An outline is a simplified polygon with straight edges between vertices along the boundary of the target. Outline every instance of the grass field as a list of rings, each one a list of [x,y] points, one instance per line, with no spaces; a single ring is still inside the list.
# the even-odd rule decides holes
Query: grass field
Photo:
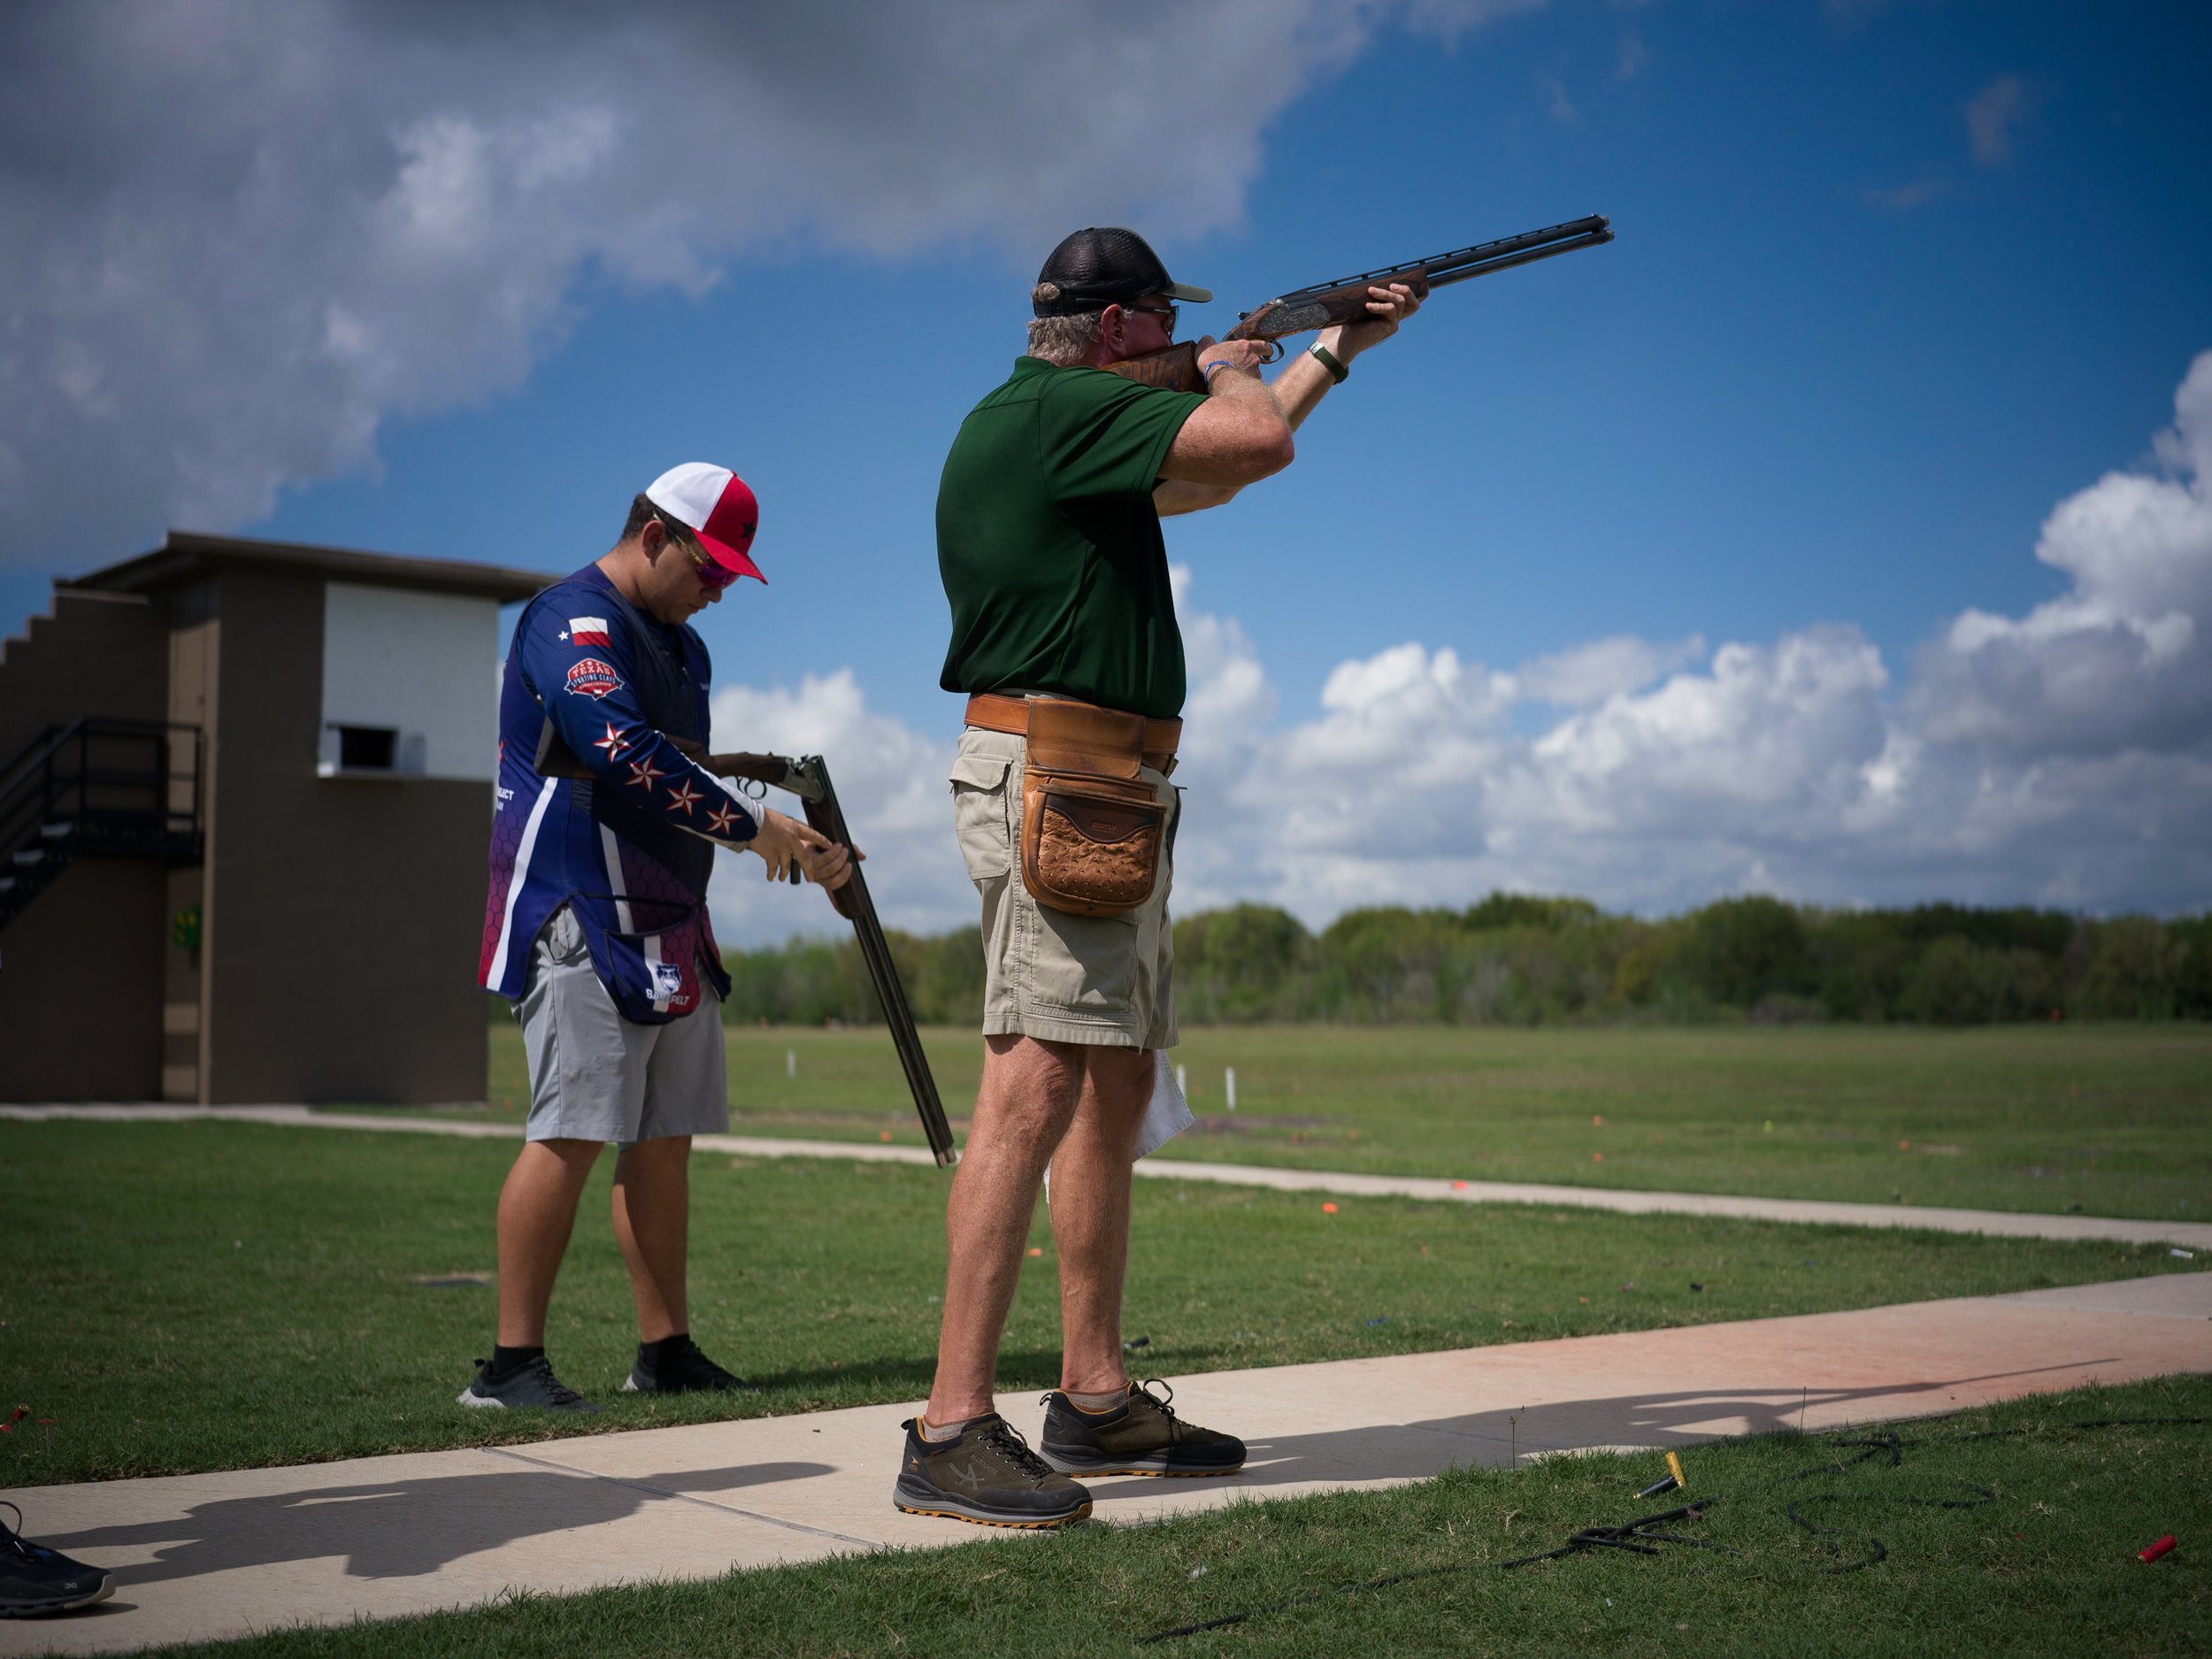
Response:
[[[1181,1659],[1362,1652],[1398,1655],[1719,1655],[2200,1654],[2212,1645],[2212,1576],[2205,1547],[2212,1431],[2201,1424],[2083,1429],[2078,1419],[2212,1417],[2212,1379],[2198,1377],[2023,1402],[1898,1430],[1900,1445],[1860,1460],[1873,1432],[1732,1440],[1686,1453],[1692,1494],[1711,1500],[1701,1517],[1664,1529],[1722,1548],[1664,1545],[1652,1556],[1601,1549],[1505,1571],[1497,1563],[1552,1548],[1584,1525],[1622,1523],[1666,1507],[1632,1497],[1657,1460],[1601,1455],[1552,1459],[1518,1471],[1467,1470],[1396,1491],[1242,1506],[1141,1530],[1086,1525],[1065,1532],[564,1598],[522,1596],[486,1609],[324,1632],[288,1631],[240,1643],[161,1650],[223,1659],[396,1659],[483,1654],[659,1659],[712,1652],[818,1657],[888,1654],[1028,1655],[1138,1652]],[[1135,1647],[1135,1638],[1242,1612],[1242,1624]],[[2183,1535],[2182,1548],[2150,1565],[2134,1553],[2169,1531]],[[1410,1573],[1410,1582],[1351,1588]]]
[[[1943,1029],[1909,1027],[1478,1029],[1429,1027],[1217,1027],[1189,1030],[1179,1049],[1200,1123],[1160,1156],[1474,1179],[2176,1219],[2212,1220],[2212,1026],[2173,1025]],[[888,1038],[881,1030],[731,1029],[733,1127],[741,1133],[922,1142]],[[940,1090],[957,1121],[973,1100],[982,1045],[972,1032],[934,1029],[925,1035]],[[494,1114],[518,1119],[528,1099],[518,1031],[494,1025],[490,1093]],[[1239,1110],[1225,1110],[1224,1070],[1236,1069]]]
[[[549,1348],[565,1378],[611,1408],[587,1422],[468,1413],[452,1402],[492,1337],[493,1288],[418,1282],[492,1271],[494,1198],[514,1149],[511,1142],[219,1123],[0,1123],[0,1221],[10,1271],[0,1279],[0,1408],[27,1404],[32,1416],[0,1441],[0,1486],[277,1463],[703,1419],[733,1412],[713,1397],[658,1402],[616,1394],[632,1352],[627,1286],[605,1220],[609,1159],[595,1177],[554,1309]],[[1141,1182],[1127,1326],[1140,1373],[1162,1375],[1841,1309],[2187,1270],[2159,1248],[1345,1197],[1326,1215],[1317,1195]],[[749,1415],[916,1398],[926,1393],[941,1288],[943,1174],[929,1168],[703,1156],[694,1163],[694,1328],[708,1349],[768,1386],[734,1407]],[[1041,1213],[999,1374],[1006,1388],[1045,1388],[1057,1380],[1053,1240]]]

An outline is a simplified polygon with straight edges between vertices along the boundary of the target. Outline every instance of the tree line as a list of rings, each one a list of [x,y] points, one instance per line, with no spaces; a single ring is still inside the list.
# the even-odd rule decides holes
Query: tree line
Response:
[[[1178,1011],[1186,1022],[1512,1025],[1616,1022],[1692,1023],[1709,1020],[1906,1022],[1955,1025],[2055,1019],[2212,1019],[2212,914],[2164,920],[2139,915],[2096,919],[2055,910],[1933,904],[1895,910],[1822,910],[1762,896],[1727,899],[1659,921],[1606,913],[1586,901],[1495,893],[1467,910],[1381,908],[1348,911],[1317,933],[1281,910],[1248,903],[1178,919],[1173,931]],[[854,942],[795,939],[781,946],[726,955],[733,983],[725,1018],[749,1024],[876,1024],[881,1017]],[[893,932],[889,941],[917,1019],[926,1023],[979,1024],[984,974],[979,932],[971,927],[929,938]]]

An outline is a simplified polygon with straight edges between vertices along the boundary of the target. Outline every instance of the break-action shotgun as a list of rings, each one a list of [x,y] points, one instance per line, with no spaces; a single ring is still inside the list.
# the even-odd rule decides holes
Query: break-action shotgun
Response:
[[[850,921],[936,1164],[949,1169],[960,1158],[896,968],[855,848],[848,881],[826,893],[837,912]],[[781,788],[800,797],[809,824],[833,843],[852,848],[852,838],[823,757],[798,757],[746,753],[708,754],[695,741],[671,737],[675,745],[710,772]],[[533,765],[541,776],[589,780],[594,775],[562,739],[549,717],[542,726]],[[793,881],[801,879],[795,862],[789,872]]]
[[[1276,342],[1286,336],[1369,319],[1370,287],[1404,284],[1420,299],[1437,288],[1610,242],[1615,236],[1605,216],[1593,216],[1301,288],[1266,301],[1241,317],[1223,339]],[[1205,382],[1197,367],[1198,345],[1187,342],[1107,365],[1113,373],[1141,383],[1202,393]]]

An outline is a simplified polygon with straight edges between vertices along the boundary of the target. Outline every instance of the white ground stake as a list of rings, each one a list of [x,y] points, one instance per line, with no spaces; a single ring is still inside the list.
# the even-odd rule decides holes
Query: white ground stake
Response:
[[[1236,1074],[1233,1067],[1226,1067],[1225,1071],[1225,1083],[1227,1110],[1233,1112],[1237,1110],[1236,1096]]]
[[[796,1079],[796,1056],[795,1048],[787,1048],[787,1077]]]

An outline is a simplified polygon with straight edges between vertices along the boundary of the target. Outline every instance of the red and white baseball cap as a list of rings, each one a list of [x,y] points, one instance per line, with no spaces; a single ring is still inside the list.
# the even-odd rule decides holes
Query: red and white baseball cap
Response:
[[[729,469],[704,463],[687,463],[670,469],[652,482],[645,493],[654,505],[689,527],[718,564],[739,575],[766,580],[748,555],[757,524],[757,503],[752,489]]]

